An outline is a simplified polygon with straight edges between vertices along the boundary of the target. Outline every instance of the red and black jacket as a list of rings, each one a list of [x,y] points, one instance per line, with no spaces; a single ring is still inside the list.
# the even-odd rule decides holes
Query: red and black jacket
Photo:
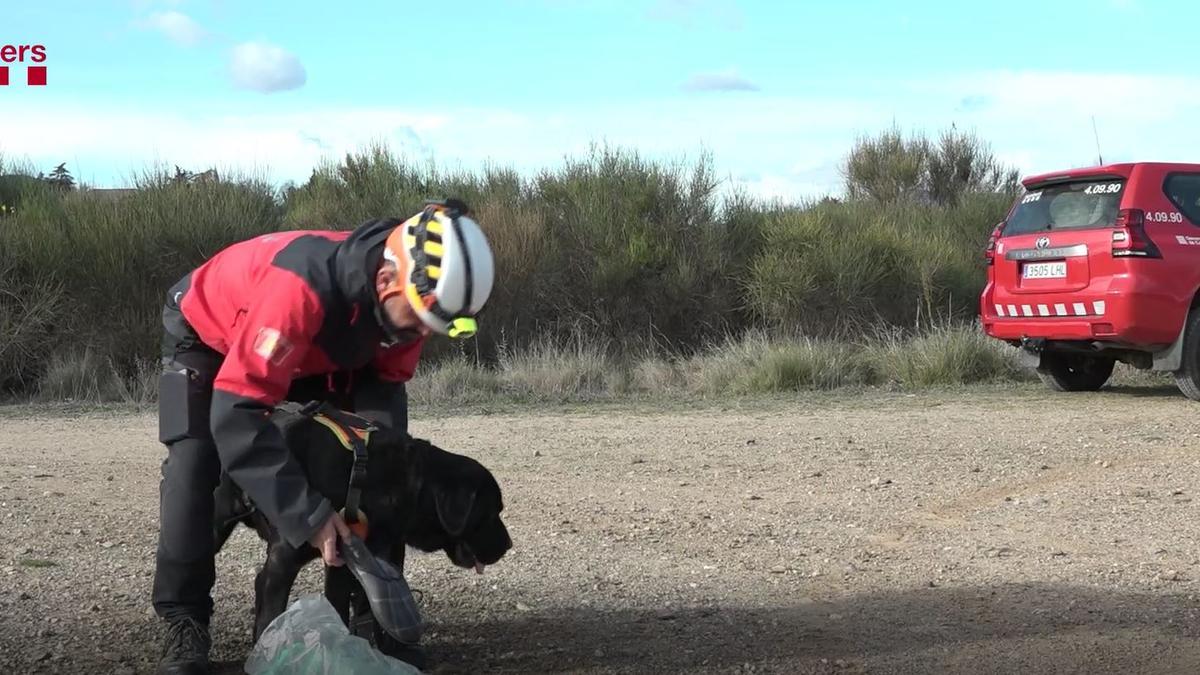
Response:
[[[211,431],[224,469],[293,546],[302,546],[333,512],[329,502],[313,490],[269,417],[296,379],[314,375],[368,373],[363,384],[372,383],[378,394],[370,416],[388,425],[392,416],[407,420],[403,384],[414,375],[424,338],[392,345],[383,329],[374,279],[386,237],[402,221],[387,219],[366,222],[353,231],[295,231],[264,235],[229,246],[205,262],[177,286],[175,299],[185,322],[204,344],[225,356],[214,381],[210,417]]]

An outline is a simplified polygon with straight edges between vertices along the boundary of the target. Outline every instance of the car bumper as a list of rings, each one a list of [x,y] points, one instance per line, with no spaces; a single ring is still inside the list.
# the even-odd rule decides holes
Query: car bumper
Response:
[[[989,283],[981,296],[980,312],[985,334],[997,339],[1016,342],[1024,338],[1041,338],[1058,341],[1097,341],[1150,350],[1171,344],[1177,337],[1187,312],[1180,310],[1181,302],[1177,297],[1144,288],[1132,289],[1115,284],[1103,289],[1093,289],[1065,294],[1008,294]]]

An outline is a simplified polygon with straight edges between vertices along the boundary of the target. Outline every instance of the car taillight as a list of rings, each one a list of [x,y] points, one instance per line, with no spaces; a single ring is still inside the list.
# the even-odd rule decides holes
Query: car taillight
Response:
[[[1145,232],[1145,223],[1144,212],[1139,209],[1124,209],[1119,211],[1112,234],[1112,256],[1119,257],[1161,258],[1161,252]]]
[[[984,256],[986,261],[986,265],[993,265],[995,253],[998,241],[1002,234],[1005,222],[997,224],[990,235],[985,251]]]

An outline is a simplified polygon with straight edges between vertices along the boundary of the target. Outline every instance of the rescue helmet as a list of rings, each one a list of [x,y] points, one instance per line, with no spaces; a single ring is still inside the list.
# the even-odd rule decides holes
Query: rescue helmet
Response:
[[[380,295],[380,302],[402,293],[422,321],[434,331],[452,338],[467,338],[477,333],[476,316],[484,307],[492,291],[494,278],[494,259],[488,240],[479,225],[470,215],[466,204],[456,199],[427,201],[422,211],[396,227],[386,240],[383,254],[385,259],[396,265],[397,277]]]

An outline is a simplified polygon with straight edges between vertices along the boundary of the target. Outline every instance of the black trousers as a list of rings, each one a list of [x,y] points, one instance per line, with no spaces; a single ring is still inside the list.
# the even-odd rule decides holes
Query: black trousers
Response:
[[[215,580],[214,492],[219,482],[221,465],[207,419],[212,393],[212,384],[223,360],[223,356],[198,342],[189,344],[168,337],[164,342],[164,377],[160,392],[160,430],[166,415],[186,414],[194,423],[184,437],[174,437],[160,433],[160,441],[167,445],[167,454],[161,465],[160,498],[160,525],[152,599],[156,613],[167,620],[189,615],[207,624],[213,609],[211,593]],[[188,375],[187,410],[183,413],[168,408],[181,404],[179,400],[163,391],[167,372],[185,370]]]
[[[165,330],[162,345],[163,374],[159,400],[160,440],[168,450],[161,466],[160,497],[160,526],[151,601],[158,616],[168,620],[189,616],[207,624],[213,612],[212,590],[215,580],[214,492],[221,478],[221,462],[211,434],[209,419],[213,384],[224,356],[203,344],[179,314],[174,288],[163,313]],[[358,393],[344,386],[345,376],[318,376],[298,379],[291,384],[286,400],[304,402],[323,399],[346,410],[355,410]],[[187,392],[180,391],[179,371],[187,372]],[[180,424],[177,417],[167,423],[168,416],[186,414],[186,424]],[[403,419],[393,421],[407,426],[406,409]],[[369,376],[357,378],[370,383]],[[167,381],[175,377],[172,387]]]

